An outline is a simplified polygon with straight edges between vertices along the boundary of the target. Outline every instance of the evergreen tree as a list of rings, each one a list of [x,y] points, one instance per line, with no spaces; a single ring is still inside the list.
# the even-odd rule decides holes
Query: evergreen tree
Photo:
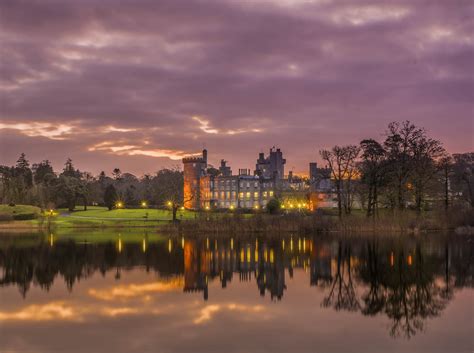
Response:
[[[116,202],[118,197],[117,194],[116,190],[113,184],[110,184],[106,187],[104,195],[104,203],[109,210],[112,210],[115,205],[115,201]]]

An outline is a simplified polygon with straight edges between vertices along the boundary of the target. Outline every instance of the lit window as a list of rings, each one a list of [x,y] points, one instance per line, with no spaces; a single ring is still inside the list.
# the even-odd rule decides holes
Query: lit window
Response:
[[[269,191],[269,196],[272,197],[273,197],[274,194],[273,191]]]
[[[254,198],[258,198],[259,196],[259,192],[254,192]]]
[[[242,198],[240,199],[244,198],[244,193],[242,192],[239,193],[239,198]]]
[[[267,193],[265,190],[263,193],[263,197],[267,197]]]
[[[246,193],[246,198],[249,199],[250,199],[251,195],[251,193],[249,192]]]

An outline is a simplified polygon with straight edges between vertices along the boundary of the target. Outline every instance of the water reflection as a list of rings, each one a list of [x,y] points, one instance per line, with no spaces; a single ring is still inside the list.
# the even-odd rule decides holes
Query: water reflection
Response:
[[[298,283],[322,291],[321,307],[340,311],[357,312],[364,316],[383,315],[390,320],[389,334],[394,337],[410,337],[423,330],[427,319],[439,316],[461,287],[473,287],[473,244],[468,237],[397,238],[385,237],[336,238],[332,237],[302,237],[292,236],[284,238],[269,237],[209,238],[153,238],[145,235],[139,240],[130,241],[120,234],[115,240],[99,243],[64,239],[49,233],[42,241],[20,241],[14,238],[2,238],[0,245],[0,287],[16,285],[22,297],[26,297],[32,285],[48,291],[58,281],[63,281],[72,292],[76,283],[91,278],[96,272],[104,275],[110,271],[119,283],[123,272],[139,269],[158,274],[158,279],[142,284],[124,284],[108,289],[89,288],[88,293],[91,297],[104,301],[120,300],[141,295],[146,302],[152,293],[181,290],[187,293],[200,293],[203,300],[212,302],[214,293],[210,292],[210,283],[218,282],[223,289],[231,285],[233,281],[254,283],[256,293],[273,301],[280,301],[293,294],[287,290],[287,281],[293,278],[295,271],[305,271],[306,283]],[[41,308],[29,307],[18,313],[3,313],[2,319],[13,319],[36,312],[45,317],[81,317],[80,308],[67,307],[60,301]],[[213,313],[223,309],[261,312],[262,306],[248,306],[232,303],[224,306],[217,304],[206,306],[193,322],[198,323],[206,321]],[[102,309],[103,315],[114,316],[140,312],[136,307],[107,308]]]

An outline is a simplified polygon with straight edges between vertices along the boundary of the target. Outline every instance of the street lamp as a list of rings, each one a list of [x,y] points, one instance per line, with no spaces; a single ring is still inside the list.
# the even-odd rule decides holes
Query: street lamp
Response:
[[[142,201],[141,204],[141,206],[145,208],[146,206],[147,208],[147,202],[146,201]]]
[[[116,203],[116,207],[118,208],[122,208],[123,207],[123,203],[119,201],[119,202]]]

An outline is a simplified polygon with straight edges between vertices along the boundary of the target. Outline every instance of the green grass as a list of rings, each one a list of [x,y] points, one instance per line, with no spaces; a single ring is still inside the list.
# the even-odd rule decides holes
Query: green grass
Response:
[[[7,214],[13,216],[13,215],[34,214],[40,214],[41,211],[39,207],[28,205],[19,205],[11,206],[3,204],[1,204],[0,207],[0,214]]]
[[[81,208],[70,213],[60,210],[61,214],[60,217],[85,217],[106,220],[120,219],[145,221],[147,220],[155,220],[163,221],[172,219],[172,214],[171,210],[155,209],[114,209],[109,211],[106,207],[88,207],[88,211],[83,211]],[[184,210],[179,210],[177,214],[177,219],[194,219],[195,215],[195,212]]]

